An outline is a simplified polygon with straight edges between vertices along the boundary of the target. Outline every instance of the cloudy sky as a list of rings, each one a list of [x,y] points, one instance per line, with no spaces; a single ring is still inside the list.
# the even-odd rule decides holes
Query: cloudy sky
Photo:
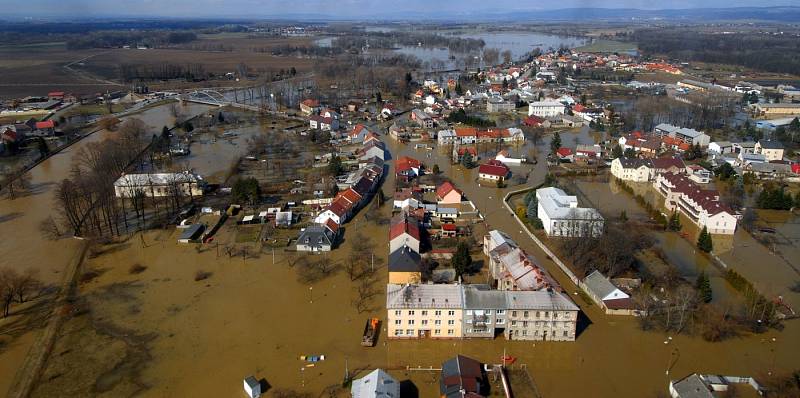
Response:
[[[414,13],[430,13],[475,14],[483,11],[490,12],[525,10],[530,11],[560,8],[630,8],[653,9],[711,7],[768,6],[797,5],[797,0],[669,0],[664,1],[640,0],[563,0],[557,1],[523,0],[355,0],[198,0],[0,0],[3,9],[18,15],[67,16],[85,17],[113,15],[187,17],[217,17],[221,16],[252,17],[265,17],[298,14],[313,14],[340,17],[367,17],[371,15],[400,15],[413,18]]]

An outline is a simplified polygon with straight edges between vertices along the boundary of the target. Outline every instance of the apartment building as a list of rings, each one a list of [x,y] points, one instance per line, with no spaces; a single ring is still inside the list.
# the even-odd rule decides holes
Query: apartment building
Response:
[[[698,145],[702,147],[707,147],[710,142],[710,136],[702,132],[693,129],[683,128],[668,124],[662,123],[654,127],[654,133],[661,138],[668,136],[681,141],[690,145]]]
[[[167,173],[123,174],[120,178],[115,181],[114,186],[116,197],[125,197],[130,198],[140,194],[148,197],[181,196],[191,197],[203,195],[206,184],[202,177],[196,174],[186,172],[181,173]]]
[[[566,294],[549,290],[533,291],[507,291],[493,290],[487,285],[406,285],[388,284],[387,289],[387,324],[388,336],[393,339],[430,338],[493,338],[502,334],[507,340],[574,341],[579,309]]]
[[[566,109],[565,105],[557,101],[550,100],[548,101],[538,101],[529,103],[528,115],[531,116],[539,116],[537,117],[547,118],[564,114]]]
[[[506,234],[498,230],[494,230],[484,237],[484,252],[489,259],[490,271],[495,286],[500,290],[537,290],[550,289],[561,290],[559,284],[540,266],[535,258],[523,250]]]
[[[665,197],[665,207],[671,211],[679,211],[701,228],[706,227],[711,234],[724,234],[731,235],[735,233],[737,223],[737,219],[729,208],[721,203],[719,199],[719,192],[715,190],[706,190],[702,189],[685,175],[679,174],[666,173],[657,176],[654,184],[655,190]]]
[[[461,285],[427,284],[387,284],[387,325],[388,337],[396,339],[405,338],[462,338],[463,308],[463,298]]]

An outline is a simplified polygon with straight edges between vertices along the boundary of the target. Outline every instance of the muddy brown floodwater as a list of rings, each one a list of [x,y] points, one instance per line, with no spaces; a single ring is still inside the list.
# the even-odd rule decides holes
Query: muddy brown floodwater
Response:
[[[0,268],[9,267],[22,271],[31,268],[38,269],[40,278],[45,282],[50,284],[59,282],[63,271],[79,245],[78,241],[70,239],[51,241],[44,238],[38,230],[40,222],[50,216],[57,217],[53,209],[54,190],[57,183],[68,176],[71,164],[76,153],[90,143],[105,139],[115,133],[107,131],[98,131],[49,158],[29,171],[31,187],[29,195],[12,200],[0,197],[0,235],[5,236],[0,241]],[[148,109],[142,112],[128,117],[141,119],[155,132],[160,131],[161,126],[174,124],[174,119],[170,114],[168,105]],[[0,349],[0,364],[19,364],[27,351],[23,341],[34,341],[29,335],[23,340],[18,341],[9,349]],[[0,391],[6,392],[13,378],[15,371],[0,372]],[[190,116],[198,114],[212,108],[203,105],[189,104],[184,107],[183,114]]]
[[[342,270],[312,285],[301,283],[281,252],[264,251],[252,258],[218,256],[212,246],[200,249],[176,243],[176,230],[147,232],[142,243],[138,237],[110,249],[99,257],[88,260],[86,267],[98,270],[99,277],[81,286],[78,307],[64,327],[33,396],[196,396],[207,397],[240,396],[242,377],[251,374],[265,378],[274,389],[295,389],[317,394],[325,387],[341,383],[346,363],[350,370],[386,368],[401,380],[411,377],[421,397],[439,396],[436,379],[429,373],[404,371],[406,366],[439,367],[442,361],[458,353],[496,364],[504,350],[527,366],[544,397],[644,397],[666,392],[668,381],[695,372],[756,376],[769,369],[797,369],[800,365],[800,330],[797,322],[786,322],[786,329],[711,344],[694,337],[674,336],[668,345],[664,334],[639,331],[635,318],[605,316],[596,307],[574,296],[588,320],[575,342],[510,342],[503,340],[387,341],[382,333],[374,349],[359,346],[364,320],[373,315],[385,320],[385,266],[378,267],[377,292],[367,312],[359,313],[354,309],[355,285]],[[492,228],[504,229],[525,249],[536,255],[570,293],[576,289],[521,230],[515,220],[502,206],[502,196],[510,189],[482,188],[473,182],[478,173],[451,166],[437,151],[416,151],[385,139],[394,158],[407,153],[429,164],[437,163],[481,210]],[[369,236],[375,245],[375,255],[384,265],[388,252],[387,226],[364,220],[363,211],[346,226],[345,243],[328,256],[337,263],[347,256],[352,243],[346,239],[357,231]],[[528,185],[542,182],[547,169],[542,161],[537,166],[525,165],[514,172],[531,172]],[[324,354],[327,359],[307,368],[299,356]],[[391,169],[383,189],[390,193],[395,181]],[[212,273],[208,280],[194,281],[197,270]],[[135,263],[148,267],[138,275],[129,271]],[[384,215],[389,216],[390,206],[383,206]],[[220,240],[231,239],[222,231]],[[675,349],[677,360],[669,364]],[[259,251],[252,245],[251,255]]]

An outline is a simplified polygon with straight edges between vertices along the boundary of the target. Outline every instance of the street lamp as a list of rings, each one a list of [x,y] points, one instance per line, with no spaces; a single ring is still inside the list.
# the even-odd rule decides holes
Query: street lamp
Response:
[[[314,304],[313,303],[313,286],[311,286],[309,287],[310,295],[310,303]]]

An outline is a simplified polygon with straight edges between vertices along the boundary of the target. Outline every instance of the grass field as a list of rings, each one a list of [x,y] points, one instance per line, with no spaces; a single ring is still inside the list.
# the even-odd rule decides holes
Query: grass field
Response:
[[[587,52],[599,52],[603,53],[622,52],[634,51],[638,49],[635,43],[623,42],[603,39],[599,39],[582,47],[579,47],[575,50]]]

